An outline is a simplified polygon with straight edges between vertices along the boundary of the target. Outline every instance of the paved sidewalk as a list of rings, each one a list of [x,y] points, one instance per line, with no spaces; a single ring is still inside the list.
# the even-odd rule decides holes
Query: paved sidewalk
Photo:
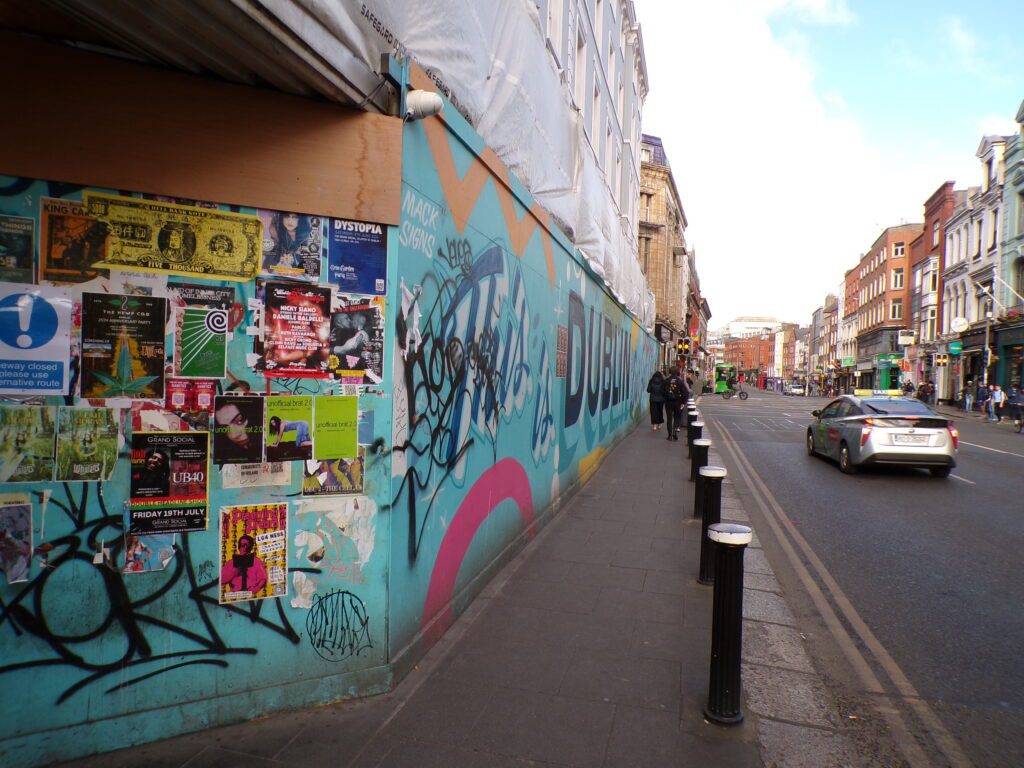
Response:
[[[296,766],[499,768],[515,766],[712,766],[721,767],[849,765],[847,743],[836,731],[839,717],[805,652],[795,622],[756,538],[746,554],[744,663],[745,723],[729,728],[706,724],[701,713],[707,696],[712,588],[696,584],[701,523],[692,517],[693,494],[685,441],[667,442],[664,433],[642,425],[613,449],[591,481],[565,505],[549,526],[501,572],[408,677],[386,695],[270,717],[241,725],[219,728],[67,764],[84,768],[131,766],[209,768]],[[746,522],[747,518],[727,478],[723,495],[723,519]]]

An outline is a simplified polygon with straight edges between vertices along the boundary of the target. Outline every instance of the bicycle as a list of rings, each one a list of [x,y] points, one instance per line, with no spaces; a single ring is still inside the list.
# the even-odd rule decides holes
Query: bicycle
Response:
[[[727,389],[722,392],[723,399],[727,400],[731,399],[736,394],[740,400],[743,401],[747,400],[749,396],[747,392],[742,389],[733,390],[731,389]]]

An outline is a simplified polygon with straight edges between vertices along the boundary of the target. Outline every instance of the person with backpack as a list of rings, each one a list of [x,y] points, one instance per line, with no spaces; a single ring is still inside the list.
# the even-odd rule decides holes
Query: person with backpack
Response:
[[[657,431],[664,420],[663,414],[665,401],[663,393],[663,387],[665,378],[660,370],[656,370],[649,381],[646,389],[649,394],[651,425],[652,423],[652,431]]]
[[[679,369],[673,365],[669,370],[669,376],[664,380],[663,389],[667,427],[667,440],[678,440],[677,432],[681,424],[682,407],[689,397],[689,392],[684,381],[679,374]]]

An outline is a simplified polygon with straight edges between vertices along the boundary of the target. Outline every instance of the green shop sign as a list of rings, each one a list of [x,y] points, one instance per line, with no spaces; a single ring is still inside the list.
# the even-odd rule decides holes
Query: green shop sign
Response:
[[[963,347],[962,343],[958,341],[948,343],[948,352],[954,355],[958,355],[962,353]]]

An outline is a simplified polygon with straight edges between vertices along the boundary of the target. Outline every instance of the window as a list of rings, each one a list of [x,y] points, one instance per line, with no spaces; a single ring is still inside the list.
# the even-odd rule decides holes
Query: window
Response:
[[[995,249],[998,243],[998,233],[999,209],[994,209],[991,219],[991,227],[989,247],[990,250]]]
[[[930,341],[935,339],[936,333],[937,307],[929,307],[927,311],[927,321],[925,327],[925,338]]]
[[[595,152],[598,152],[600,117],[600,96],[598,84],[598,78],[596,77],[597,69],[595,66],[595,81],[592,99],[590,127],[591,125],[590,135],[594,145]]]
[[[641,161],[647,163],[651,162],[651,150],[644,146],[641,150]]]
[[[1018,222],[1017,226],[1018,232],[1024,232],[1024,192],[1017,195],[1017,202]]]
[[[984,216],[975,223],[975,237],[974,258],[980,258],[982,247],[982,234],[983,232]]]
[[[932,247],[938,247],[939,243],[940,234],[940,230],[939,223],[937,222],[933,224],[932,233]]]
[[[904,288],[904,272],[903,268],[898,268],[893,270],[891,280],[891,288],[894,290],[898,290]]]
[[[901,320],[903,317],[903,304],[902,299],[892,299],[890,305],[890,312],[889,319],[894,320]]]
[[[640,197],[641,203],[641,210],[643,221],[651,221],[651,204],[653,195],[649,193],[641,193]]]
[[[938,289],[939,273],[937,264],[933,264],[930,269],[928,288],[930,293],[937,293]]]
[[[905,242],[898,242],[893,245],[893,258],[902,258],[905,254]],[[884,255],[884,249],[883,252]]]
[[[587,61],[586,46],[586,42],[581,29],[577,28],[577,40],[575,64],[575,90],[574,95],[577,109],[581,111],[584,109],[586,88],[586,65]]]
[[[1014,265],[1014,285],[1017,293],[1024,295],[1024,258],[1018,258]]]
[[[547,29],[547,35],[552,44],[557,57],[560,61],[563,54],[562,46],[564,41],[563,14],[564,0],[548,0]]]

